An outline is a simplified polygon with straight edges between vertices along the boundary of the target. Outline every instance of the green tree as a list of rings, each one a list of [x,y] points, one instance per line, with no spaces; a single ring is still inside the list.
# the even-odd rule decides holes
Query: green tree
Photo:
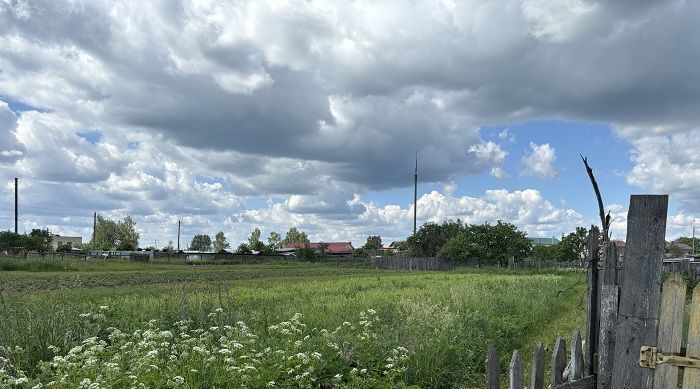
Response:
[[[256,227],[252,232],[250,237],[248,239],[248,246],[252,248],[253,247],[257,245],[260,241],[261,233],[260,229]]]
[[[282,248],[282,239],[280,234],[274,231],[272,231],[269,236],[268,239],[268,245],[266,246],[272,250],[277,250],[281,248]]]
[[[304,243],[308,244],[310,242],[306,233],[300,231],[295,227],[293,227],[288,230],[282,243],[283,246],[286,246],[291,243]]]
[[[665,247],[665,253],[670,255],[674,257],[681,257],[684,255],[683,250],[677,246],[672,244],[667,244]]]
[[[135,221],[128,215],[122,220],[115,221],[107,219],[98,214],[96,221],[94,239],[91,243],[92,248],[102,250],[137,250],[139,235],[135,229]]]
[[[318,255],[317,251],[311,248],[308,243],[305,243],[304,246],[295,250],[295,255],[299,258],[305,260],[311,260],[315,259]]]
[[[27,244],[28,246],[26,235],[17,234],[13,232],[7,231],[0,231],[0,252],[6,252],[10,254],[16,255],[28,251]]]
[[[135,227],[136,223],[134,221],[131,217],[127,215],[123,220],[117,222],[118,239],[119,243],[117,246],[117,250],[136,250],[138,247],[139,234],[136,232]]]
[[[462,222],[458,219],[457,221],[447,220],[440,224],[432,222],[428,222],[421,226],[416,233],[407,238],[407,244],[413,256],[424,257],[432,257],[436,256],[441,247],[460,232],[462,228]]]
[[[72,248],[73,247],[69,244],[63,244],[59,246],[58,246],[55,251],[59,253],[66,253],[71,252]]]
[[[368,237],[364,246],[362,247],[366,250],[379,250],[382,246],[382,241],[380,236],[368,236]]]
[[[526,237],[526,233],[518,230],[516,226],[499,220],[496,225],[485,224],[479,225],[466,225],[439,250],[438,256],[442,258],[457,261],[465,261],[471,258],[477,258],[482,261],[504,263],[511,257],[518,259],[524,259],[531,251],[531,242]]]
[[[205,251],[211,251],[212,247],[212,243],[209,235],[195,235],[193,238],[191,243],[188,250],[207,252]]]
[[[215,235],[215,239],[213,244],[214,250],[217,254],[224,251],[229,248],[230,248],[230,244],[227,241],[225,235],[223,231],[220,231]]]
[[[326,243],[320,240],[318,250],[318,255],[321,257],[323,257],[329,253],[329,245]]]
[[[540,260],[556,261],[560,260],[560,244],[554,244],[552,245],[534,245],[530,254],[529,257],[533,259]]]
[[[353,250],[352,255],[353,257],[362,258],[367,258],[369,257],[369,253],[366,250],[361,247]]]
[[[696,253],[700,248],[700,238],[695,237],[697,238],[687,237],[683,236],[676,239],[674,242],[686,244],[692,248],[695,247]],[[693,241],[695,241],[695,245],[693,245]]]
[[[565,236],[563,236],[559,245],[560,255],[559,260],[564,261],[578,261],[584,264],[587,253],[588,231],[583,227],[577,227],[574,232],[572,232]]]
[[[236,253],[239,254],[251,254],[252,252],[250,248],[247,244],[243,243],[241,243],[236,250]]]
[[[162,252],[171,252],[175,251],[175,249],[173,245],[173,241],[171,239],[164,248],[163,246]]]
[[[48,229],[33,229],[29,235],[32,241],[30,245],[34,247],[34,249],[40,253],[46,253],[52,251],[52,247],[51,243],[52,241],[52,237]]]

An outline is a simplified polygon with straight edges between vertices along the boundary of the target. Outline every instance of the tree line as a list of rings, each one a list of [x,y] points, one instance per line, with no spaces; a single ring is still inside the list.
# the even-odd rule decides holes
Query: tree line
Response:
[[[441,223],[427,222],[403,242],[395,242],[395,249],[415,257],[436,257],[453,261],[466,261],[473,259],[493,263],[504,263],[513,256],[518,260],[526,258],[559,261],[583,260],[586,256],[587,230],[581,226],[568,235],[562,235],[560,242],[550,245],[534,245],[530,239],[514,225],[500,220],[493,224],[468,224],[458,220],[446,220]],[[208,234],[195,234],[187,250],[219,253],[228,252],[247,254],[255,252],[266,255],[276,254],[278,250],[292,243],[299,244],[297,255],[307,258],[322,256],[328,253],[328,245],[321,242],[318,248],[312,250],[309,246],[310,242],[307,234],[293,226],[283,235],[273,230],[264,241],[260,229],[256,227],[246,241],[233,250],[223,231],[216,232],[213,241]],[[139,249],[139,236],[134,219],[128,216],[116,221],[97,215],[93,239],[79,248],[85,249],[134,251]],[[0,231],[0,252],[15,254],[34,252],[44,253],[52,251],[52,237],[48,230],[35,229],[29,234],[17,234],[7,231]],[[393,255],[393,250],[381,251],[382,241],[379,235],[369,235],[364,245],[354,250],[353,256],[364,257],[379,255]],[[169,241],[162,251],[174,251],[173,242]],[[57,247],[57,251],[70,251],[71,246]],[[144,250],[157,250],[154,246]]]
[[[458,220],[447,220],[441,223],[428,222],[423,225],[412,235],[406,241],[410,254],[414,256],[437,257],[453,261],[466,261],[474,259],[489,263],[500,263],[505,264],[509,258],[514,257],[517,261],[527,258],[560,261],[572,261],[585,259],[587,232],[585,228],[579,227],[573,232],[563,237],[559,243],[550,245],[534,245],[524,231],[520,231],[515,225],[500,220],[495,224],[466,224]]]

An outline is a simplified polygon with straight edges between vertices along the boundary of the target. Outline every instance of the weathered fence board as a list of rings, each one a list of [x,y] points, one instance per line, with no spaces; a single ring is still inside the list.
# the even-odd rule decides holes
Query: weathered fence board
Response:
[[[580,333],[578,329],[576,329],[573,334],[570,361],[570,368],[569,381],[576,381],[584,376],[583,371],[584,366],[583,362],[582,347]]]
[[[600,277],[601,283],[599,339],[598,346],[598,359],[597,388],[602,389],[611,389],[613,365],[613,359],[615,343],[615,328],[617,313],[619,288],[616,284],[617,278],[617,249],[614,243],[610,242],[605,244],[603,251],[603,268]]]
[[[533,352],[532,367],[531,381],[530,389],[544,389],[544,349],[543,344],[541,341],[537,343],[534,353]]]
[[[664,282],[662,291],[658,333],[657,348],[666,353],[679,353],[682,345],[682,337],[686,288],[686,284],[683,280],[680,274],[676,273]],[[654,373],[654,389],[677,389],[678,381],[678,367],[667,364],[661,364],[656,366]]]
[[[566,359],[566,343],[564,339],[560,337],[558,337],[555,344],[553,354],[552,360],[551,379],[551,385],[553,386],[561,384],[564,382],[563,375],[564,370],[567,364]]]
[[[641,368],[638,363],[640,349],[642,345],[656,345],[657,336],[659,307],[661,267],[665,241],[665,232],[668,203],[668,195],[633,195],[631,198],[627,222],[627,238],[622,281],[617,320],[612,388],[652,389],[653,373],[650,369]]]
[[[682,273],[692,279],[700,279],[700,261],[692,261],[692,262],[688,259],[684,259],[680,261],[670,260],[665,260],[663,264],[663,269],[665,273]]]
[[[571,359],[567,364],[567,355],[566,342],[562,337],[557,338],[552,356],[551,381],[550,389],[566,388],[595,389],[596,379],[595,375],[584,375],[584,367],[582,351],[583,347],[580,332],[575,330],[572,337]],[[538,342],[533,353],[530,389],[545,389],[544,372],[544,347],[542,342]],[[493,344],[489,349],[486,360],[486,388],[491,389],[499,388],[500,379],[500,368],[498,360],[498,352]],[[519,350],[514,350],[509,367],[509,389],[525,388],[525,379],[522,359]]]
[[[500,381],[500,365],[499,361],[498,352],[495,345],[491,345],[488,350],[487,357],[485,362],[486,374],[486,389],[499,389]]]
[[[693,291],[693,295],[690,315],[688,335],[688,340],[686,350],[686,356],[693,358],[700,358],[700,286],[696,286]],[[696,368],[688,368],[684,370],[683,385],[682,389],[695,389],[700,388],[700,369]]]
[[[593,374],[594,356],[598,343],[598,314],[599,310],[598,303],[599,299],[598,286],[598,266],[599,229],[595,226],[591,226],[588,237],[588,244],[587,248],[588,252],[587,260],[588,264],[587,277],[587,290],[588,294],[587,307],[586,334],[585,367],[587,375]]]
[[[509,389],[524,389],[524,373],[522,359],[518,350],[514,350],[511,360],[509,368]]]

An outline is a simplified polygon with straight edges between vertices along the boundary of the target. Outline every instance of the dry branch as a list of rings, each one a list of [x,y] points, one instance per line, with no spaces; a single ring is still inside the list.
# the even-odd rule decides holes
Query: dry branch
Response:
[[[609,240],[609,236],[610,212],[606,217],[603,203],[598,184],[594,176],[592,168],[588,164],[587,158],[580,154],[582,160],[585,166],[586,170],[591,182],[597,199],[599,211],[599,215],[601,222],[602,227],[602,231],[603,243]]]

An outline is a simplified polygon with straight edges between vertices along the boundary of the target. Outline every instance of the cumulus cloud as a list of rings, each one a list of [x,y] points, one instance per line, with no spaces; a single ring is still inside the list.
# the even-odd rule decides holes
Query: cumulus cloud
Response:
[[[500,146],[492,141],[487,141],[489,142],[473,145],[468,148],[468,155],[473,158],[471,162],[477,171],[480,166],[491,167],[491,175],[498,178],[502,178],[508,175],[502,170],[502,166],[508,154],[506,151],[502,150]]]
[[[627,175],[627,182],[655,193],[665,194],[672,193],[674,201],[679,201],[684,209],[691,212],[700,211],[700,163],[700,157],[695,151],[700,145],[700,129],[671,135],[656,135],[628,138],[634,147],[631,158],[634,165]]]
[[[694,209],[692,182],[692,156],[668,156],[665,162],[650,154],[670,151],[700,126],[697,51],[677,49],[692,46],[700,4],[692,2],[613,2],[573,0],[417,1],[407,6],[367,1],[211,2],[74,1],[66,3],[42,0],[33,2],[0,2],[0,174],[4,179],[20,173],[35,196],[37,214],[52,198],[66,208],[90,214],[88,208],[143,214],[144,219],[172,222],[178,217],[189,217],[196,226],[239,220],[232,216],[271,212],[260,205],[263,198],[272,198],[279,215],[302,215],[308,226],[327,215],[354,220],[371,207],[354,194],[410,186],[415,152],[419,153],[421,181],[443,183],[468,175],[486,173],[505,178],[507,132],[496,143],[483,138],[478,128],[552,117],[614,123],[636,149],[628,182],[645,188],[677,190],[688,209]],[[556,175],[554,148],[537,144],[523,161],[534,176],[551,179]],[[683,181],[669,175],[654,183],[661,165],[680,171]],[[99,130],[100,139],[92,143],[77,134]],[[9,109],[13,102],[38,108],[20,113]],[[653,145],[651,134],[670,143],[666,146]],[[532,204],[513,200],[522,208]]]
[[[526,176],[531,176],[543,179],[552,179],[556,177],[558,173],[555,167],[556,157],[555,149],[548,144],[544,144],[538,145],[531,142],[530,145],[532,152],[523,156],[522,161],[524,168],[521,172],[521,175]]]
[[[0,165],[13,163],[20,159],[24,154],[24,148],[21,143],[17,140],[16,129],[17,131],[17,116],[11,111],[6,103],[0,100]]]
[[[571,231],[585,220],[583,216],[574,210],[555,207],[552,203],[543,198],[539,191],[532,189],[517,191],[500,190],[487,190],[482,197],[459,196],[435,191],[422,195],[418,200],[417,216],[419,225],[428,221],[439,222],[448,219],[460,219],[467,223],[494,223],[498,220],[504,220],[515,224],[532,236],[557,236]],[[308,231],[313,239],[339,239],[363,243],[368,234],[382,235],[383,240],[404,240],[412,223],[413,217],[413,206],[403,207],[396,204],[380,206],[372,202],[365,201],[358,195],[348,202],[348,207],[357,210],[354,216],[340,219],[333,216],[320,213],[308,214],[294,212],[287,202],[276,202],[263,209],[247,210],[237,214],[227,222],[228,226],[247,227],[244,231],[248,233],[256,226],[267,225],[268,234],[271,226],[279,231],[284,231],[293,226],[299,226]]]

